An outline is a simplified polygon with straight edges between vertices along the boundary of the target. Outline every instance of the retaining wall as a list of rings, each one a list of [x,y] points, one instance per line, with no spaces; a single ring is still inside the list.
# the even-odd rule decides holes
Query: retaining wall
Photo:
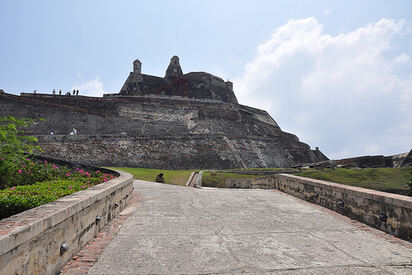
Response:
[[[383,192],[357,187],[350,186],[292,175],[282,174],[265,177],[240,179],[228,179],[225,185],[229,188],[251,188],[276,189],[313,203],[323,206],[360,221],[406,240],[412,241],[412,197]]]
[[[83,191],[75,193],[52,202],[23,212],[0,221],[0,274],[57,274],[62,266],[70,260],[88,241],[94,237],[101,228],[123,209],[133,188],[132,175],[120,171],[120,176],[105,183],[100,184]],[[69,249],[64,252],[64,245]]]

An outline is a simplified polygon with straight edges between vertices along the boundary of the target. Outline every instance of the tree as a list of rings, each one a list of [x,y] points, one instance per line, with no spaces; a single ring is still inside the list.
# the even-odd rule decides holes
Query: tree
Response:
[[[41,147],[33,145],[39,141],[34,137],[25,135],[25,129],[36,120],[28,118],[16,118],[9,116],[7,117],[0,117],[0,156],[7,160],[12,161],[17,161],[23,159],[25,154],[32,154],[36,151],[41,151]]]
[[[38,142],[35,137],[26,135],[26,128],[36,120],[28,118],[16,118],[9,116],[7,117],[0,117],[0,188],[4,188],[13,182],[13,174],[17,170],[18,164],[26,158],[26,154],[32,154],[38,151],[42,151],[41,147],[34,144]]]

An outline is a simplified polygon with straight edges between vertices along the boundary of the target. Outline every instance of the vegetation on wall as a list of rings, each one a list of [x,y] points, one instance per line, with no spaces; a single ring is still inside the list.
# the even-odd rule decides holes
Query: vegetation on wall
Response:
[[[95,185],[108,181],[116,176],[105,173],[98,170],[89,172],[79,168],[73,169],[64,166],[60,166],[44,161],[43,163],[34,161],[26,158],[18,167],[17,171],[12,171],[13,178],[7,181],[14,184],[0,190],[0,219],[2,219],[40,205],[50,202],[67,195],[84,190]]]
[[[26,210],[55,200],[62,197],[88,188],[100,183],[105,182],[115,177],[114,175],[101,172],[102,171],[86,171],[79,168],[73,169],[63,166],[58,166],[47,161],[37,161],[26,156],[42,149],[34,144],[37,142],[36,138],[25,135],[24,129],[36,121],[29,119],[19,119],[11,117],[0,117],[0,219],[2,219]]]

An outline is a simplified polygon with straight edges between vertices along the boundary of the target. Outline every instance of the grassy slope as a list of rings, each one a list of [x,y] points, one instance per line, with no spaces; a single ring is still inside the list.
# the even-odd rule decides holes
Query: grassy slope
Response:
[[[109,169],[120,170],[127,172],[133,175],[135,179],[143,180],[148,181],[155,181],[157,174],[164,173],[165,183],[179,185],[185,185],[190,175],[194,170],[170,170],[154,169],[138,168],[116,167],[108,167]]]
[[[330,181],[348,185],[361,187],[383,191],[389,192],[404,193],[409,189],[406,184],[411,178],[412,168],[370,168],[359,170],[338,168],[332,171],[310,170],[301,172],[295,175],[317,179]]]

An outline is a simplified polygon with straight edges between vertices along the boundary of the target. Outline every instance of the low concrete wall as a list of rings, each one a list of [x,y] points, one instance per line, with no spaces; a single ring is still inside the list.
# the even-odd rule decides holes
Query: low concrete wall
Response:
[[[191,187],[201,187],[202,181],[203,171],[199,171],[201,172],[192,172],[189,178],[186,183],[186,186]]]
[[[323,206],[360,221],[406,240],[412,241],[412,197],[404,196],[357,187],[350,186],[324,181],[306,178],[293,175],[281,174],[265,177],[241,179],[231,179],[226,182],[227,188],[253,188],[276,189],[313,203]]]
[[[105,183],[100,184],[83,191],[75,193],[52,202],[23,212],[0,221],[0,274],[56,274],[64,264],[68,262],[89,240],[93,238],[102,227],[123,209],[133,189],[132,175],[120,171],[120,176]],[[61,250],[62,244],[68,244],[68,251]]]

